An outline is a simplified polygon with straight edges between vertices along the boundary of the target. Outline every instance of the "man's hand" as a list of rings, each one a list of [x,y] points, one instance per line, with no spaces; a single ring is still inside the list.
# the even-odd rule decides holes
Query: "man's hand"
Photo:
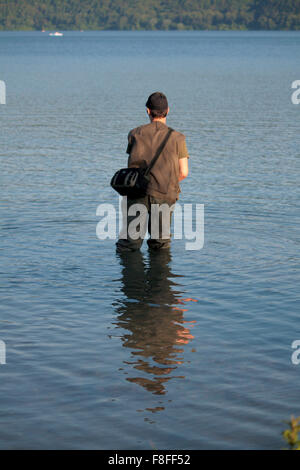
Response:
[[[181,181],[187,177],[188,175],[188,158],[180,158],[179,161],[179,181]]]

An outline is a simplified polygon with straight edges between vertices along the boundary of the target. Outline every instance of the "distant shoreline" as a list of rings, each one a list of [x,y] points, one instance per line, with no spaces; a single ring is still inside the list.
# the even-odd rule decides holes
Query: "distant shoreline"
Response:
[[[139,32],[161,32],[165,33],[176,32],[225,32],[284,32],[300,32],[300,29],[249,29],[245,28],[235,29],[187,29],[147,29],[132,29],[128,30],[120,29],[86,29],[82,30],[78,29],[67,29],[57,28],[53,27],[55,28],[50,28],[43,31],[39,29],[30,29],[26,28],[22,29],[0,29],[0,33],[5,32],[32,32],[49,33],[54,31],[69,32],[76,32],[80,33],[89,32],[122,32],[126,33]]]
[[[93,0],[45,0],[41,2],[29,0],[5,0],[0,3],[0,30],[5,31],[13,30],[17,31],[66,30],[103,31],[107,30],[120,31],[200,31],[204,30],[223,31],[241,30],[294,31],[300,30],[300,0],[288,0],[284,1],[264,0],[147,0],[106,0],[100,3]]]

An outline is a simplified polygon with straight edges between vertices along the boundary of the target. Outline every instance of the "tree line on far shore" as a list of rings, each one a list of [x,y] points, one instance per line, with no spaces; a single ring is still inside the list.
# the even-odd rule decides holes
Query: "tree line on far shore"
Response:
[[[50,29],[73,30],[207,30],[300,30],[300,0],[0,0],[0,30],[35,30]]]

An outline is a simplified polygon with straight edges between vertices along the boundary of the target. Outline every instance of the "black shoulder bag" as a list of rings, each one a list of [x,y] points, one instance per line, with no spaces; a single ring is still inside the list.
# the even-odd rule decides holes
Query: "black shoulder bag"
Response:
[[[154,165],[158,159],[164,148],[173,130],[172,128],[169,128],[168,132],[164,139],[157,150],[155,155],[147,167],[143,169],[139,168],[124,168],[117,171],[111,180],[111,185],[113,189],[117,191],[120,195],[124,196],[125,195],[133,199],[142,197],[146,195],[146,192],[149,181],[149,174]]]

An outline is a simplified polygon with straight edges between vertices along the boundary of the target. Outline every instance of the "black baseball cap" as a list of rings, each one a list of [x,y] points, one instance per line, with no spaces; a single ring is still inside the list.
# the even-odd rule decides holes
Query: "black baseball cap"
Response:
[[[148,99],[145,106],[151,110],[162,111],[162,112],[167,110],[168,108],[168,102],[166,96],[161,92],[156,92],[152,94],[151,94]]]

